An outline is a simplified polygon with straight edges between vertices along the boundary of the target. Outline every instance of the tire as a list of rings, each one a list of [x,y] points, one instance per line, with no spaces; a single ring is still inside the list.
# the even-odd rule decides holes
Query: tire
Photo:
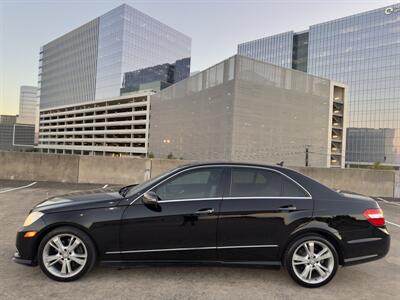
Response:
[[[334,246],[327,240],[321,236],[317,235],[310,235],[306,236],[302,236],[291,243],[286,250],[284,258],[284,264],[289,274],[293,280],[302,286],[309,288],[316,288],[327,284],[335,275],[338,268],[339,261],[337,252]]]
[[[50,278],[56,281],[67,282],[76,280],[80,278],[92,269],[96,261],[96,250],[94,244],[89,236],[83,231],[73,227],[59,227],[46,234],[44,238],[41,241],[38,248],[38,260],[41,270]]]

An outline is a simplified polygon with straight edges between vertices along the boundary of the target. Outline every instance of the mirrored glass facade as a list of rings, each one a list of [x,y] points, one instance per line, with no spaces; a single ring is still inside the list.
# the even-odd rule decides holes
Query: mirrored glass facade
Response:
[[[311,74],[345,83],[349,89],[349,117],[346,159],[347,163],[370,163],[377,162],[395,165],[400,165],[400,4],[394,5],[311,26],[307,32],[307,40],[304,36],[305,32],[293,34],[292,63],[292,68],[307,72]],[[252,41],[238,46],[238,53],[280,65],[285,66],[282,62],[270,60],[266,54],[275,51],[277,45],[270,46]],[[254,45],[253,49],[245,44]],[[243,47],[249,50],[242,51]]]
[[[309,32],[307,31],[302,33],[294,34],[293,39],[293,47],[292,64],[292,68],[298,70],[305,72],[307,72],[308,58],[308,52]]]
[[[23,124],[36,124],[37,122],[39,110],[39,106],[37,94],[37,87],[31,86],[20,86],[19,111],[18,118],[18,123]]]
[[[43,46],[40,51],[39,62],[38,84],[40,101],[40,108],[54,107],[73,103],[77,103],[90,101],[95,98],[96,74],[97,51],[98,37],[98,18],[84,25]]]
[[[395,164],[400,164],[400,10],[387,15],[387,9],[383,8],[310,27],[309,54],[308,72],[349,84],[349,127],[347,145],[347,159],[349,163],[377,162]]]
[[[238,54],[249,57],[266,62],[288,68],[291,68],[292,64],[293,48],[293,40],[294,32],[292,31],[287,32],[271,36],[240,44],[238,46]]]
[[[96,99],[100,99],[117,96],[121,93],[135,91],[145,88],[152,88],[156,90],[174,83],[189,76],[190,72],[190,57],[191,39],[177,31],[127,5],[123,5],[100,17],[96,85]]]
[[[42,47],[40,55],[39,73],[40,105],[41,109],[98,100],[118,96],[124,93],[148,88],[159,90],[178,81],[188,77],[190,73],[190,61],[191,41],[189,37],[127,5],[123,4],[98,18],[72,31]]]

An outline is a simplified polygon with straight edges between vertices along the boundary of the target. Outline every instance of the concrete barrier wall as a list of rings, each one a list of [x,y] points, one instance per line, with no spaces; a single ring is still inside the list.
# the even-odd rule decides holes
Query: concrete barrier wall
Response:
[[[293,169],[322,183],[331,188],[338,189],[345,191],[349,191],[366,195],[385,197],[393,197],[395,184],[395,172],[393,171],[378,170],[358,169],[337,169],[333,168],[329,169],[325,168],[318,168],[294,167]]]
[[[191,161],[176,160],[160,159],[152,159],[151,162],[151,177],[155,177],[161,174],[162,173],[177,167],[178,166],[184,165],[190,163]]]
[[[125,184],[140,183],[163,172],[184,164],[190,163],[192,161],[157,159],[143,159],[123,157],[81,156],[12,152],[0,152],[0,179],[7,179],[41,181],[52,181],[78,183]],[[400,196],[400,176],[398,172],[390,171],[359,169],[334,169],[295,167],[294,169],[332,188],[364,194],[372,196],[392,197],[396,194]]]
[[[142,183],[145,179],[146,161],[145,159],[141,159],[125,157],[114,157],[92,156],[79,156],[79,171],[78,182],[87,183],[97,183],[120,184]]]
[[[30,180],[35,181],[46,181],[69,182],[78,182],[79,156],[67,156],[48,154],[50,155],[45,155],[37,153],[9,152],[4,152],[0,151],[0,179]]]
[[[396,198],[400,198],[400,172],[396,172],[395,179],[394,196]]]

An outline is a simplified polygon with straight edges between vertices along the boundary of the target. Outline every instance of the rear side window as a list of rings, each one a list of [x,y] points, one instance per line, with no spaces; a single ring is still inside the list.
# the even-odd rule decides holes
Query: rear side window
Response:
[[[283,176],[282,175],[283,180],[282,185],[283,183],[282,190],[282,196],[285,197],[309,197],[309,196],[304,190],[304,189],[299,186],[295,183],[289,179]]]
[[[286,177],[276,172],[262,169],[244,168],[232,168],[231,177],[231,185],[230,196],[233,197],[304,197],[308,196],[303,189]]]

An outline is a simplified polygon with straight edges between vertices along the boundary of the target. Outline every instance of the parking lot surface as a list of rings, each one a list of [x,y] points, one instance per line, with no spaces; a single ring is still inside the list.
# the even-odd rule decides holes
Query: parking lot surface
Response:
[[[112,268],[97,267],[78,282],[60,283],[50,280],[41,272],[39,267],[32,268],[16,264],[11,259],[15,249],[15,235],[32,206],[48,197],[73,191],[99,188],[103,185],[86,185],[55,183],[10,181],[0,181],[0,299],[151,299],[155,298],[168,299],[301,299],[399,299],[400,291],[400,205],[381,201],[379,203],[384,212],[392,238],[390,253],[383,259],[370,263],[339,269],[334,279],[326,286],[316,289],[306,289],[295,284],[283,270],[274,270],[261,268],[231,267],[209,267],[205,266],[193,267],[141,267],[117,270]]]

